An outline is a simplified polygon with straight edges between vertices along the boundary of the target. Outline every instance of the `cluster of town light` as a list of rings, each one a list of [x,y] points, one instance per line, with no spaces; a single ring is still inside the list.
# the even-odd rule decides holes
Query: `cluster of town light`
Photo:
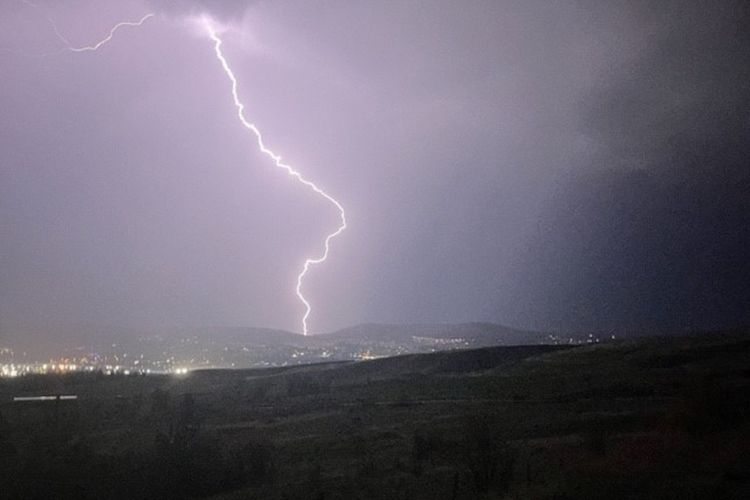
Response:
[[[135,370],[121,366],[105,365],[101,366],[89,365],[48,363],[18,364],[10,363],[8,364],[0,364],[0,378],[13,378],[25,375],[33,375],[56,374],[89,372],[87,373],[99,372],[105,375],[157,374],[170,373],[176,375],[186,375],[190,370],[186,367],[179,367],[164,371],[160,371],[148,369],[142,370]]]

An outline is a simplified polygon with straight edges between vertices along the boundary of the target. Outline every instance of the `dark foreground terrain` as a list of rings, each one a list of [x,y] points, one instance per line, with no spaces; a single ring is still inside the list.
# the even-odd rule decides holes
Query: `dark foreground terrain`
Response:
[[[194,372],[183,377],[78,375],[25,377],[0,381],[0,498],[182,498],[341,499],[606,498],[750,498],[750,337],[743,334],[717,334],[700,337],[638,340],[571,348],[552,346],[501,347],[408,356],[357,363],[333,363],[280,369]],[[12,397],[51,394],[78,395],[75,401],[12,402]]]

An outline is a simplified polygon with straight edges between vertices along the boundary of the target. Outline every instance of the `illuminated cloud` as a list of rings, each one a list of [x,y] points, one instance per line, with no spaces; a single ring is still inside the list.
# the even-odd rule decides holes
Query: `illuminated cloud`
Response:
[[[199,16],[207,14],[216,19],[226,22],[240,19],[249,6],[257,2],[254,0],[157,0],[149,0],[149,4],[158,12],[171,16]]]

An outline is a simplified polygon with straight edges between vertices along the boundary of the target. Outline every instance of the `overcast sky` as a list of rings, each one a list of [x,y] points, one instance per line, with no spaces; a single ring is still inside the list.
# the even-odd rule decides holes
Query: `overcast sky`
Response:
[[[554,1],[254,1],[36,1],[37,8],[20,1],[0,0],[0,338],[34,325],[43,337],[54,325],[86,323],[135,328],[210,325],[254,325],[299,331],[303,309],[293,290],[303,259],[320,252],[323,238],[338,224],[336,209],[273,167],[237,119],[227,79],[195,17],[206,13],[222,23],[225,54],[237,75],[247,117],[258,125],[271,149],[338,199],[346,209],[350,226],[333,244],[328,262],[310,271],[303,288],[313,307],[310,331],[323,332],[362,322],[441,322],[492,321],[529,329],[706,328],[747,324],[750,319],[749,209],[750,109],[750,18],[746,2]],[[96,52],[64,52],[47,16],[74,47],[101,41],[116,22],[137,20],[150,11],[157,15],[138,28],[125,27]]]

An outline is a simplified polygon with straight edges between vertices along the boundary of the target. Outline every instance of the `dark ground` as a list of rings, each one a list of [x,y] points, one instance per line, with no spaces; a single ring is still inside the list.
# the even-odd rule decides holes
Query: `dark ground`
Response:
[[[500,347],[388,358],[368,362],[313,365],[281,369],[194,372],[186,376],[105,376],[99,375],[39,376],[0,380],[0,498],[186,498],[338,499],[611,498],[750,498],[750,338],[744,332],[677,338],[653,338],[571,348],[551,346]],[[13,395],[78,394],[79,400],[70,402],[12,403]]]

